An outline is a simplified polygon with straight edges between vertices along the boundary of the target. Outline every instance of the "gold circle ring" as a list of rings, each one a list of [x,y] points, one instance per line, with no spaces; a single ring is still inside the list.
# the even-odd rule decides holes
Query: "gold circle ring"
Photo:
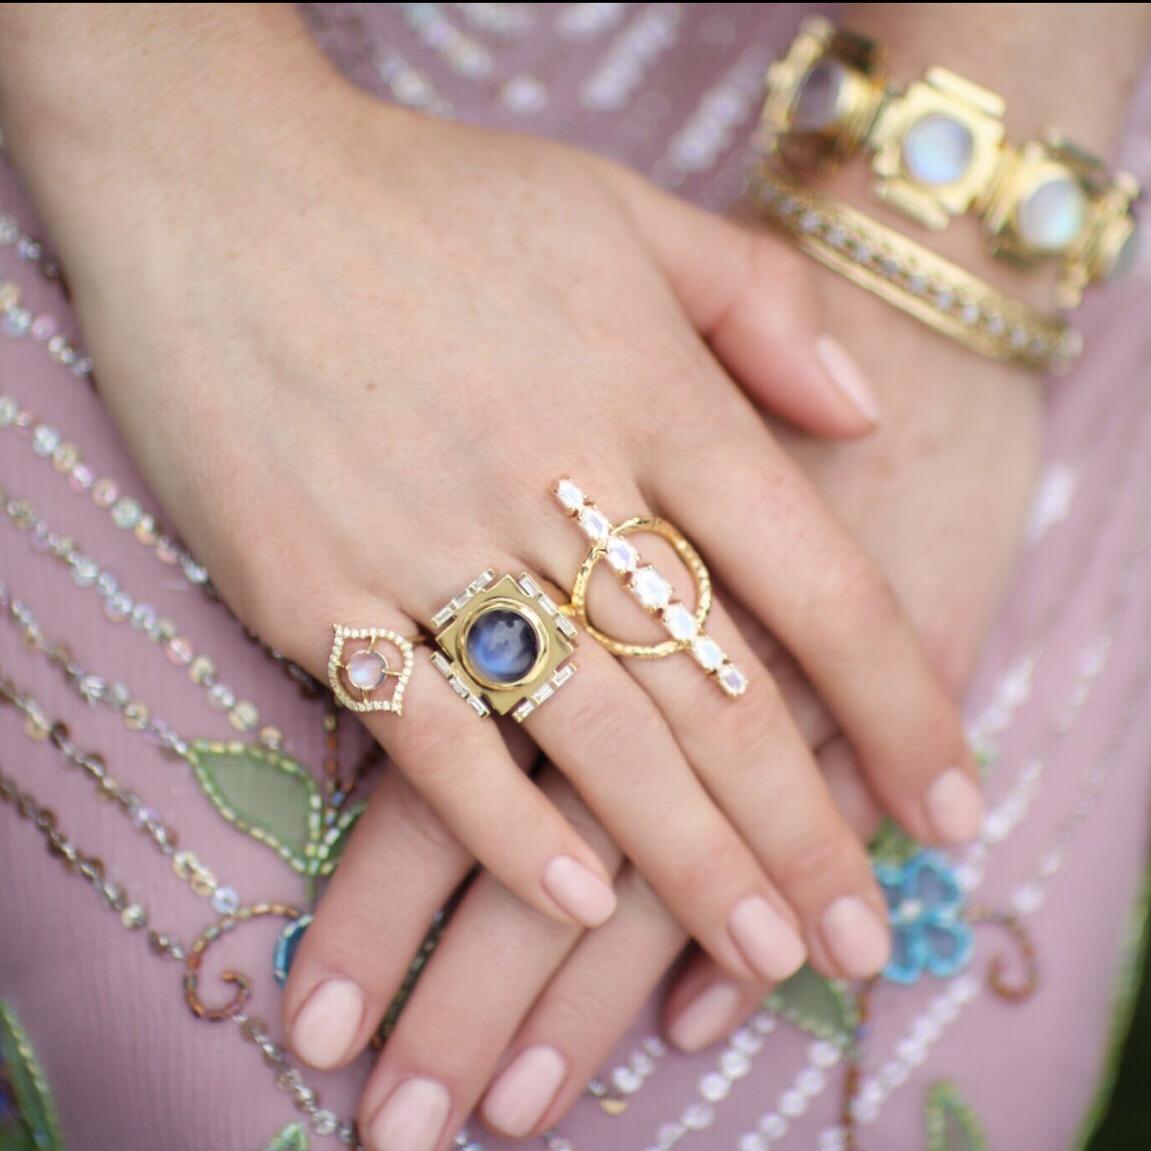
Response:
[[[570,602],[562,610],[613,655],[642,659],[664,658],[689,648],[692,641],[666,640],[656,644],[637,644],[625,642],[599,629],[590,621],[587,606],[587,593],[591,577],[596,567],[606,554],[607,539],[594,543],[576,574],[570,594]],[[696,590],[695,616],[700,632],[704,630],[713,603],[713,589],[709,570],[697,550],[674,525],[658,517],[637,516],[613,526],[611,534],[620,536],[649,533],[659,536],[671,545],[690,573]]]

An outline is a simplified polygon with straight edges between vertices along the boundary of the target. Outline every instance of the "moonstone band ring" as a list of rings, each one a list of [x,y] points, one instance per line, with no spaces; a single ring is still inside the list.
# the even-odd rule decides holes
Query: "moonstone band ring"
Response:
[[[431,661],[452,689],[480,716],[509,714],[521,723],[569,681],[577,669],[570,660],[578,634],[577,628],[529,574],[498,576],[489,568],[433,616],[431,622],[438,651],[432,652]]]
[[[728,658],[725,652],[704,630],[713,600],[711,577],[701,556],[677,527],[657,517],[640,516],[615,524],[569,479],[560,480],[553,491],[557,501],[590,542],[590,548],[576,575],[566,613],[613,655],[653,660],[686,651],[728,697],[742,696],[749,686],[746,676]],[[591,575],[600,561],[606,561],[633,597],[651,615],[659,619],[670,638],[658,644],[637,644],[621,640],[595,627],[588,617],[586,594]],[[630,536],[654,533],[669,542],[686,566],[695,586],[696,604],[694,611],[676,597],[671,583],[653,566],[645,562]]]

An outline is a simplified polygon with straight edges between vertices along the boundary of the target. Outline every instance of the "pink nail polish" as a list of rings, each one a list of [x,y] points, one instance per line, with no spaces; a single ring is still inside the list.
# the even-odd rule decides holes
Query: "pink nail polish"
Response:
[[[543,1118],[563,1084],[568,1072],[566,1060],[558,1051],[548,1046],[536,1046],[524,1050],[506,1067],[489,1090],[482,1106],[483,1117],[492,1127],[515,1138],[529,1135]]]
[[[729,931],[744,957],[756,974],[766,981],[774,983],[789,977],[802,965],[806,954],[804,945],[797,932],[777,910],[763,896],[749,896],[738,903],[730,914],[728,922]]]
[[[372,1120],[368,1129],[368,1142],[373,1151],[433,1151],[439,1142],[451,1109],[451,1101],[447,1089],[440,1083],[431,1079],[418,1077],[406,1080],[398,1085]]]
[[[886,964],[890,953],[890,941],[887,929],[867,903],[857,896],[844,896],[832,903],[823,914],[822,923],[823,938],[834,959],[845,975],[854,978],[868,978],[880,972]]]
[[[557,856],[548,863],[543,873],[543,886],[554,901],[576,921],[589,928],[597,927],[610,918],[616,909],[617,901],[613,889],[588,867],[569,856]]]
[[[983,819],[983,799],[978,787],[972,778],[960,768],[951,768],[938,777],[927,791],[925,802],[929,820],[937,836],[948,843],[957,844],[969,841],[978,834]]]
[[[717,1042],[725,1036],[735,1024],[737,1011],[743,999],[743,993],[737,984],[724,980],[720,980],[708,986],[678,1014],[668,1027],[668,1037],[674,1046],[686,1053],[695,1053]]]
[[[361,1026],[365,1004],[362,991],[353,981],[341,978],[332,978],[320,984],[309,996],[297,1014],[291,1026],[291,1042],[298,1055],[311,1066],[323,1070],[334,1068],[346,1058]]]
[[[874,390],[859,366],[839,342],[824,334],[815,340],[815,350],[827,374],[841,395],[871,424],[880,423],[880,406]]]

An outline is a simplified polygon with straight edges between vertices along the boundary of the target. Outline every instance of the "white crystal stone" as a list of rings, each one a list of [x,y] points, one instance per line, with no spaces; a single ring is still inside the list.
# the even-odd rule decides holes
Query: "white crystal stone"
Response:
[[[884,1065],[879,1074],[880,1081],[889,1093],[894,1091],[905,1083],[909,1075],[909,1071],[905,1064],[896,1059],[891,1059]]]
[[[1123,241],[1113,261],[1110,269],[1106,274],[1106,278],[1109,282],[1120,279],[1127,275],[1135,264],[1139,249],[1139,234],[1138,230],[1133,230]]]
[[[728,664],[721,668],[718,674],[718,681],[725,692],[729,695],[734,697],[742,695],[748,687],[747,677],[734,665]]]
[[[576,512],[582,507],[585,501],[585,496],[581,489],[569,480],[565,479],[558,483],[555,494],[560,503],[569,511]]]
[[[39,424],[34,428],[32,446],[35,454],[42,457],[51,456],[60,442],[60,434],[57,429],[49,425]]]
[[[847,1144],[847,1133],[845,1128],[839,1126],[825,1129],[820,1135],[816,1151],[845,1151]]]
[[[641,603],[651,610],[662,609],[669,603],[672,593],[671,585],[650,565],[633,572],[630,585]]]
[[[705,670],[712,671],[717,669],[724,663],[726,656],[722,649],[708,636],[704,635],[697,638],[693,645],[692,651],[696,660]]]
[[[680,641],[687,641],[692,639],[698,634],[698,624],[693,613],[682,604],[677,603],[671,605],[664,610],[663,617],[664,625],[673,638]]]
[[[796,1118],[804,1114],[808,1105],[807,1097],[801,1092],[793,1088],[784,1092],[779,1101],[779,1110],[781,1114],[789,1118]]]
[[[639,1075],[645,1077],[651,1074],[655,1066],[653,1058],[645,1051],[638,1051],[633,1054],[630,1061],[631,1068]]]
[[[826,1077],[822,1071],[813,1067],[807,1067],[799,1074],[796,1080],[796,1087],[804,1094],[810,1098],[817,1096],[826,1087]]]
[[[386,659],[378,652],[365,649],[353,654],[346,666],[346,674],[351,685],[359,690],[367,692],[375,690],[383,683],[387,667]]]
[[[839,96],[845,80],[845,70],[843,65],[837,61],[825,58],[817,63],[804,77],[796,100],[792,117],[792,127],[800,131],[817,131],[832,125],[838,117]]]
[[[954,117],[941,113],[931,113],[918,120],[906,133],[902,148],[904,166],[909,174],[920,183],[933,186],[950,184],[961,178],[970,166],[974,150],[974,141],[970,130]]]
[[[1051,178],[1042,182],[1021,199],[1015,210],[1016,226],[1020,236],[1031,246],[1043,252],[1059,252],[1068,247],[1080,233],[1084,222],[1086,203],[1084,193],[1076,180],[1068,175]]]
[[[751,1023],[757,1032],[764,1035],[769,1034],[775,1030],[777,1025],[775,1017],[768,1012],[759,1012],[752,1018]]]
[[[731,1037],[731,1043],[735,1049],[749,1055],[757,1054],[763,1048],[764,1042],[763,1038],[753,1030],[746,1028],[740,1028]]]
[[[579,524],[587,536],[594,541],[602,540],[607,537],[611,529],[611,523],[599,510],[592,505],[586,505],[581,510],[578,519]]]
[[[766,1137],[758,1132],[751,1132],[741,1137],[739,1144],[739,1151],[767,1151],[769,1145]]]
[[[629,1095],[638,1091],[642,1084],[642,1077],[629,1067],[617,1067],[613,1073],[612,1078],[613,1086],[622,1094]]]
[[[808,1056],[811,1063],[817,1068],[826,1070],[836,1065],[840,1059],[840,1049],[836,1044],[826,1040],[818,1040],[809,1047]]]
[[[239,895],[235,890],[229,887],[219,887],[212,896],[211,902],[214,910],[221,915],[232,915],[238,910],[240,903]]]
[[[743,1079],[751,1070],[751,1061],[746,1053],[736,1049],[728,1049],[720,1057],[720,1069],[724,1076],[731,1080]]]
[[[786,1134],[788,1127],[787,1120],[777,1112],[771,1112],[764,1115],[759,1122],[759,1129],[770,1139],[778,1141]]]
[[[731,1082],[727,1077],[717,1072],[712,1072],[702,1077],[699,1083],[699,1091],[702,1098],[711,1103],[719,1102],[726,1098],[731,1089]]]
[[[609,540],[606,550],[606,559],[610,566],[618,573],[629,573],[634,571],[639,559],[638,552],[632,544],[621,536],[614,536]]]
[[[682,1116],[682,1123],[686,1127],[695,1131],[709,1127],[714,1120],[714,1108],[708,1103],[697,1102],[690,1105],[686,1108]]]

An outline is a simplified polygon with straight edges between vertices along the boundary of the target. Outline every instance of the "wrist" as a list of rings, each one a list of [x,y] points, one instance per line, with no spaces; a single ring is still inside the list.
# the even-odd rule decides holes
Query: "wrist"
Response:
[[[106,5],[11,5],[0,7],[0,116],[6,147],[55,243],[67,259],[82,234],[96,223],[128,222],[168,189],[179,189],[184,206],[192,205],[198,192],[275,154],[294,136],[325,137],[320,123],[345,124],[356,92],[327,64],[292,9],[278,5]]]

